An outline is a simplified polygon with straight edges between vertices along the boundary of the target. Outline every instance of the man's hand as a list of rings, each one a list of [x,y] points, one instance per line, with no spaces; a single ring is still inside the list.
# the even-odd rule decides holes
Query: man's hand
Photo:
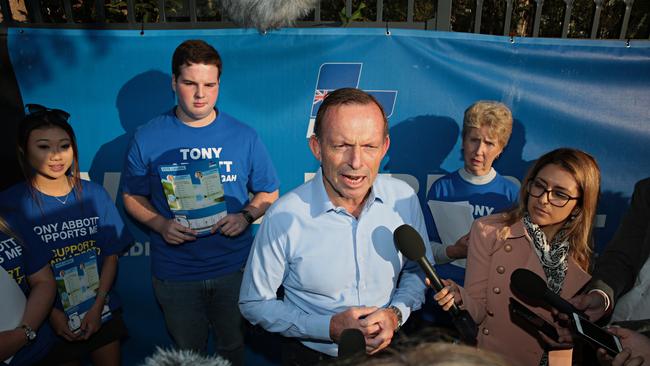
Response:
[[[68,325],[68,320],[66,315],[61,310],[54,308],[51,313],[50,318],[50,322],[55,333],[68,341],[75,341],[79,340],[79,336],[71,331]]]
[[[175,245],[181,244],[187,241],[192,241],[196,239],[197,232],[191,229],[184,226],[173,219],[166,219],[161,227],[159,227],[157,231],[163,238],[166,242],[170,244]]]
[[[626,348],[622,350],[616,357],[612,358],[603,348],[597,350],[597,358],[601,366],[640,366],[644,364],[644,358],[640,356],[633,357],[631,349]]]
[[[214,225],[213,225],[211,229],[211,233],[214,233],[218,231],[225,236],[233,237],[238,235],[242,233],[249,225],[246,219],[243,214],[239,213],[235,213],[231,214],[228,214]]]
[[[381,308],[360,320],[360,325],[369,331],[369,336],[366,336],[366,352],[371,355],[376,353],[387,347],[391,343],[394,333],[394,332],[398,325],[398,321],[397,316],[393,310],[384,308]],[[372,330],[376,330],[378,326],[379,332],[370,332]]]
[[[449,258],[454,259],[462,259],[467,258],[468,247],[469,239],[469,233],[468,233],[457,240],[455,244],[450,246],[446,248],[446,254]]]
[[[601,293],[593,291],[588,293],[578,295],[569,300],[570,303],[578,309],[584,312],[588,316],[589,320],[593,322],[598,320],[605,315],[607,311],[606,306],[606,301]]]
[[[378,333],[380,330],[378,325],[372,325],[362,326],[360,322],[362,317],[366,317],[376,311],[378,307],[350,307],[344,311],[336,314],[330,319],[330,337],[334,342],[338,343],[341,334],[343,330],[352,328],[359,329],[367,339],[368,336]]]
[[[642,365],[647,361],[650,361],[650,338],[628,329],[616,327],[606,329],[611,333],[618,336],[624,349],[623,351],[613,358],[607,354],[604,349],[599,349],[597,352],[597,357],[601,365],[623,366]]]

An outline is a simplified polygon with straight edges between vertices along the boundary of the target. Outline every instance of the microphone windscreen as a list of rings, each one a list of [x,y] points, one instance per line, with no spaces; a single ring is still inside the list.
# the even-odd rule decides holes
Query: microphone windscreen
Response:
[[[359,329],[353,328],[344,329],[341,334],[338,346],[338,356],[339,358],[352,356],[358,354],[365,353],[366,344],[365,339],[363,333]]]
[[[232,364],[227,360],[218,356],[202,355],[195,351],[191,350],[164,349],[157,346],[155,353],[145,359],[141,366],[212,366],[229,366]]]
[[[414,228],[407,224],[403,224],[396,229],[393,234],[395,244],[400,252],[410,260],[415,261],[425,256],[426,250],[422,239],[418,232]]]
[[[544,294],[548,291],[548,287],[545,281],[539,276],[528,269],[520,268],[514,271],[511,275],[511,285],[513,289],[531,299],[538,300],[544,299]]]
[[[292,25],[298,19],[305,17],[313,9],[318,5],[318,0],[220,0],[219,2],[222,9],[226,16],[231,20],[241,26],[257,28],[260,31],[264,31]]]

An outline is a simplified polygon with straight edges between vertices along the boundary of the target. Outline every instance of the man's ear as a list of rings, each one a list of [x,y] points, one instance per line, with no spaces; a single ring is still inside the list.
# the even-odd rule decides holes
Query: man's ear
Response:
[[[172,74],[171,85],[173,91],[176,92],[176,78],[175,74]]]
[[[322,161],[321,156],[321,146],[319,140],[313,133],[309,140],[309,146],[312,152],[312,153],[317,160]]]
[[[382,157],[383,158],[387,152],[390,146],[390,136],[388,135],[386,135],[384,141],[384,143]]]

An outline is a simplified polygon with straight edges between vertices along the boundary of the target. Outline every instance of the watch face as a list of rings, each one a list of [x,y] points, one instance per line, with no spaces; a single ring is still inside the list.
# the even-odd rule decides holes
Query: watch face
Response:
[[[37,336],[36,332],[27,325],[23,325],[21,326],[25,332],[27,339],[29,342],[33,341],[36,337]]]

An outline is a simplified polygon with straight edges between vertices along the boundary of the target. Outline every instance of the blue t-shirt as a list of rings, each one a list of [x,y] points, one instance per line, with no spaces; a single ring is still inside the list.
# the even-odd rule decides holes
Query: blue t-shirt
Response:
[[[41,245],[38,238],[29,232],[15,238],[0,231],[0,265],[16,282],[26,297],[29,297],[30,289],[27,278],[37,272],[47,265],[51,257],[51,252]],[[37,335],[35,341],[20,349],[13,357],[9,365],[29,365],[39,360],[45,356],[53,344],[55,339],[54,334],[47,321],[44,321],[36,331]],[[1,216],[15,234],[15,228],[22,222],[17,215],[2,212]]]
[[[20,235],[35,234],[43,247],[49,249],[52,255],[51,265],[63,261],[92,250],[96,251],[99,274],[106,256],[120,253],[134,241],[125,226],[112,200],[103,187],[95,183],[82,180],[80,199],[73,189],[66,198],[49,196],[31,188],[25,183],[19,183],[0,194],[0,201],[3,207],[22,213],[27,222],[18,225],[13,229]],[[120,307],[120,299],[112,290],[109,294],[109,308],[113,310]],[[62,308],[61,300],[57,299],[55,306]]]
[[[271,160],[265,147],[255,131],[227,114],[219,112],[215,120],[207,126],[195,128],[188,126],[178,119],[172,110],[155,118],[138,129],[129,148],[121,184],[123,192],[147,197],[158,212],[165,218],[173,217],[163,190],[158,166],[199,161],[218,161],[228,213],[237,213],[249,203],[249,192],[272,192],[278,189],[279,182]],[[153,276],[163,280],[204,280],[228,274],[240,269],[246,261],[252,242],[252,231],[250,227],[237,237],[226,237],[218,233],[178,245],[168,245],[158,232],[151,231],[151,255]]]
[[[459,202],[468,201],[472,208],[474,219],[484,216],[505,211],[510,208],[517,202],[519,189],[515,183],[496,173],[492,180],[484,184],[475,184],[463,178],[457,170],[440,178],[434,182],[428,193],[426,202],[432,200],[448,202]],[[441,277],[451,279],[462,286],[464,282],[465,269],[452,263],[436,265],[436,270]],[[424,209],[425,221],[430,240],[437,243],[441,241],[428,204]]]

